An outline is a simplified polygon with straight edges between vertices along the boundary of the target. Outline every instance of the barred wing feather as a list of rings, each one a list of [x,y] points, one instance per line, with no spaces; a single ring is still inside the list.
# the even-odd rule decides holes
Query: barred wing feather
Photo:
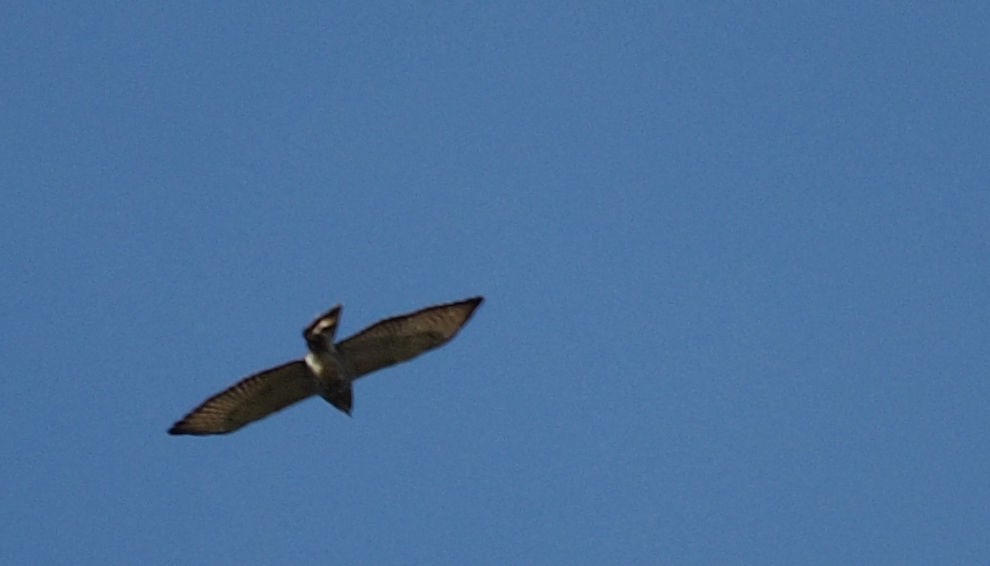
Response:
[[[175,435],[185,434],[194,435],[223,434],[232,432],[250,423],[263,418],[317,393],[315,377],[303,360],[297,360],[259,373],[246,378],[233,386],[208,399],[169,429],[169,433]]]
[[[394,317],[380,321],[338,344],[337,349],[353,369],[355,379],[372,372],[413,358],[450,341],[465,324],[482,301],[482,296],[463,301],[430,307],[409,314]]]

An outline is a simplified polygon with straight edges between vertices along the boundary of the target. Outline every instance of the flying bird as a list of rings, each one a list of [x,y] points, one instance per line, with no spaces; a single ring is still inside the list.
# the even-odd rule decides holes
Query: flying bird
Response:
[[[199,435],[226,434],[314,395],[319,395],[339,410],[350,414],[353,401],[352,382],[367,374],[410,359],[450,341],[466,323],[483,300],[482,296],[458,302],[438,305],[383,320],[336,344],[334,339],[342,308],[337,305],[313,321],[303,332],[309,352],[303,359],[292,361],[250,376],[208,399],[167,430],[171,435]]]

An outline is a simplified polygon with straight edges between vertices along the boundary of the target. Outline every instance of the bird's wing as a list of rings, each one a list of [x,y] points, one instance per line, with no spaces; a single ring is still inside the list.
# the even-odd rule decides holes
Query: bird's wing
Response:
[[[317,390],[315,378],[305,361],[297,360],[250,376],[222,392],[208,399],[169,429],[169,434],[178,435],[184,434],[203,435],[229,433],[315,394]]]
[[[394,317],[380,321],[338,344],[337,349],[354,370],[354,379],[382,368],[411,359],[426,351],[440,346],[451,340],[464,325],[482,301],[482,296],[462,301],[430,307],[408,314]]]

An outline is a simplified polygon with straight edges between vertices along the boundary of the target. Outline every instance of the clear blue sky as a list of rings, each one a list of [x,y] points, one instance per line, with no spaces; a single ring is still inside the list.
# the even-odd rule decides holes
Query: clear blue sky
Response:
[[[667,3],[455,3],[169,3],[6,5],[0,10],[0,261],[0,352],[5,365],[0,403],[0,562],[7,564],[713,564],[972,564],[990,561],[990,93],[990,12],[985,3]],[[316,398],[227,437],[169,437],[167,426],[208,396],[252,372],[303,355],[301,331],[314,315],[341,301],[345,336],[383,317],[480,293],[488,300],[448,347],[358,382],[353,419]]]

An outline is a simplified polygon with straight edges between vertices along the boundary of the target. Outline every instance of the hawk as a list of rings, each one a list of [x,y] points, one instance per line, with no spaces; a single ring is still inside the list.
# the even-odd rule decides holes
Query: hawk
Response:
[[[339,304],[314,320],[303,332],[309,351],[304,359],[292,361],[250,376],[208,399],[167,430],[172,435],[205,435],[229,433],[311,396],[319,395],[335,407],[349,415],[352,408],[352,381],[372,372],[413,358],[450,341],[466,323],[483,300],[482,296],[462,301],[438,305],[383,320],[336,344],[334,339],[342,308]]]

